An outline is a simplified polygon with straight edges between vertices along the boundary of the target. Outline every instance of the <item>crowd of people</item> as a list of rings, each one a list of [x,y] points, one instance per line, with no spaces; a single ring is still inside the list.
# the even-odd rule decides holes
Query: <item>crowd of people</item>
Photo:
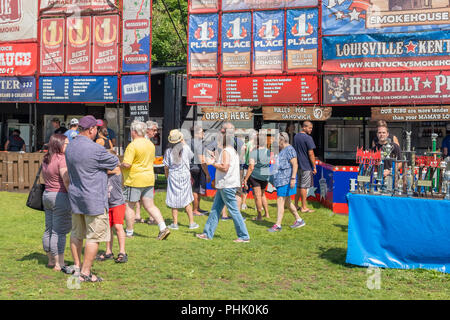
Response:
[[[285,206],[294,215],[295,221],[291,228],[299,228],[306,224],[298,213],[314,212],[306,206],[307,189],[313,185],[313,176],[316,172],[314,154],[315,144],[310,135],[313,127],[311,122],[304,121],[301,132],[295,135],[292,146],[289,142],[289,135],[281,132],[271,143],[271,150],[276,149],[275,162],[269,150],[266,132],[253,130],[248,136],[248,141],[236,136],[233,124],[229,122],[223,123],[220,132],[212,142],[206,143],[203,130],[199,125],[192,129],[193,138],[188,140],[179,129],[172,130],[168,138],[169,146],[165,152],[163,163],[167,181],[166,204],[172,211],[172,223],[167,226],[158,206],[154,203],[155,185],[154,163],[155,159],[155,147],[151,140],[158,131],[158,123],[151,121],[144,122],[134,121],[130,127],[132,142],[127,146],[121,163],[112,148],[114,144],[105,122],[86,115],[81,120],[73,119],[70,123],[70,129],[63,133],[58,131],[51,136],[48,145],[48,151],[43,160],[42,170],[46,188],[43,197],[45,212],[45,230],[43,238],[43,247],[48,256],[48,267],[79,277],[79,281],[97,282],[103,279],[91,273],[93,261],[113,260],[119,264],[129,261],[125,246],[126,238],[134,238],[134,223],[144,222],[140,214],[140,206],[144,207],[150,216],[146,223],[158,225],[159,232],[155,239],[162,240],[167,239],[172,230],[179,230],[178,211],[184,208],[189,220],[188,228],[192,230],[200,228],[194,217],[205,215],[208,211],[200,209],[201,196],[205,194],[206,184],[210,182],[216,191],[212,207],[202,232],[195,235],[200,239],[212,240],[220,220],[233,220],[237,237],[233,242],[244,243],[251,241],[242,211],[246,206],[247,193],[252,190],[258,215],[253,220],[260,220],[270,217],[265,192],[269,180],[277,190],[277,222],[268,232],[281,232]],[[65,265],[64,258],[66,239],[68,233],[74,265]],[[115,231],[117,237],[119,254],[115,256],[113,252],[113,237]],[[106,243],[106,252],[98,253],[101,241]],[[292,195],[297,195],[295,205],[291,200]],[[208,165],[216,170],[210,173]],[[84,260],[82,257],[84,239]]]

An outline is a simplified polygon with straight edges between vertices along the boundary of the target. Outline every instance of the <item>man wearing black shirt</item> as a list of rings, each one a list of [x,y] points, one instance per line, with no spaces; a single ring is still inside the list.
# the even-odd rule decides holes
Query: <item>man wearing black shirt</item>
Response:
[[[383,155],[384,150],[388,142],[389,132],[387,126],[379,126],[377,130],[377,136],[378,140],[373,149],[375,151],[380,149]],[[392,150],[387,157],[391,158],[400,159],[401,155],[401,151],[399,145],[391,141]],[[390,173],[392,166],[392,160],[384,160],[384,175],[385,177]],[[401,167],[401,163],[398,163],[397,167],[399,168]]]

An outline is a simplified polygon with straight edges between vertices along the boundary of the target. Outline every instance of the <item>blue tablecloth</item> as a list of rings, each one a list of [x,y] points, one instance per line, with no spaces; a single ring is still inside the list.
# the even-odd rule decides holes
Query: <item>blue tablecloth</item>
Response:
[[[349,206],[348,244],[346,262],[354,265],[390,268],[411,269],[420,268],[436,270],[450,274],[450,200],[436,200],[352,194],[347,194]]]

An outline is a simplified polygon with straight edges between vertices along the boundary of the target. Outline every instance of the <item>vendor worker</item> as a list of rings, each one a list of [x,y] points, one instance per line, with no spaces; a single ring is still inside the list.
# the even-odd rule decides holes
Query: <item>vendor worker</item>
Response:
[[[393,143],[397,144],[399,147],[400,145],[398,138],[396,136],[389,133],[389,137]],[[387,129],[387,125],[386,121],[382,120],[378,120],[376,126],[379,127],[386,127]],[[372,144],[372,148],[374,148],[378,142],[378,136],[377,136],[373,139]]]
[[[26,146],[25,142],[20,136],[21,132],[17,129],[15,129],[12,134],[8,139],[6,143],[5,142],[4,150],[9,151],[15,152],[24,151]]]
[[[446,127],[447,134],[445,138],[443,139],[442,146],[443,157],[446,158],[444,157],[450,156],[450,122]]]
[[[382,149],[387,143],[390,136],[387,126],[379,126],[377,129],[377,142],[374,147],[373,149],[374,151],[378,150],[382,150]],[[388,157],[398,159],[400,159],[401,153],[401,151],[399,145],[394,142],[394,143],[391,142],[392,147],[392,151]],[[388,174],[390,174],[392,166],[392,160],[385,160],[384,163],[384,174],[385,178]],[[401,163],[398,163],[397,167],[399,168],[401,167]]]

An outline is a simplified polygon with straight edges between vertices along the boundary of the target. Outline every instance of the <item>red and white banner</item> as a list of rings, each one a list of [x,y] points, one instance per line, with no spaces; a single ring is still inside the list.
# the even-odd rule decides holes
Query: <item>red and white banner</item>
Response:
[[[35,41],[37,38],[37,28],[38,6],[38,0],[0,0],[0,42],[29,41]]]
[[[86,73],[90,72],[91,58],[91,17],[76,17],[72,18],[68,17],[66,21],[67,34],[66,47],[66,60],[65,64],[67,73]]]
[[[112,16],[95,16],[93,19],[94,32],[93,37],[93,55],[92,68],[93,72],[99,72],[114,73],[118,71],[118,48],[119,26],[119,17],[116,15]]]
[[[4,75],[11,76],[21,76],[34,75],[37,70],[37,43],[23,43],[17,44],[11,43],[9,44],[0,45],[0,76]]]
[[[77,14],[84,10],[101,11],[115,11],[116,9],[110,5],[108,3],[108,0],[41,0],[40,10],[42,15],[48,14],[63,13],[73,13]],[[117,1],[111,0],[109,2],[114,3]],[[34,1],[38,0],[31,0]]]
[[[216,104],[218,100],[218,93],[219,83],[218,79],[206,78],[200,79],[196,78],[194,79],[190,79],[188,83],[188,101],[192,103],[199,103],[199,104],[203,103]]]
[[[65,43],[64,39],[65,31],[65,22],[64,18],[57,18],[53,19],[41,19],[41,26],[40,67],[40,73],[44,74],[63,73],[64,71],[64,49]]]
[[[323,82],[323,104],[328,105],[397,105],[408,104],[406,105],[433,103],[450,104],[450,71],[435,72],[431,71],[429,72],[413,72],[373,74],[343,75],[325,75]]]
[[[268,105],[291,104],[318,103],[318,81],[317,76],[267,76],[265,77],[225,78],[221,78],[221,104],[233,106],[244,105]]]

